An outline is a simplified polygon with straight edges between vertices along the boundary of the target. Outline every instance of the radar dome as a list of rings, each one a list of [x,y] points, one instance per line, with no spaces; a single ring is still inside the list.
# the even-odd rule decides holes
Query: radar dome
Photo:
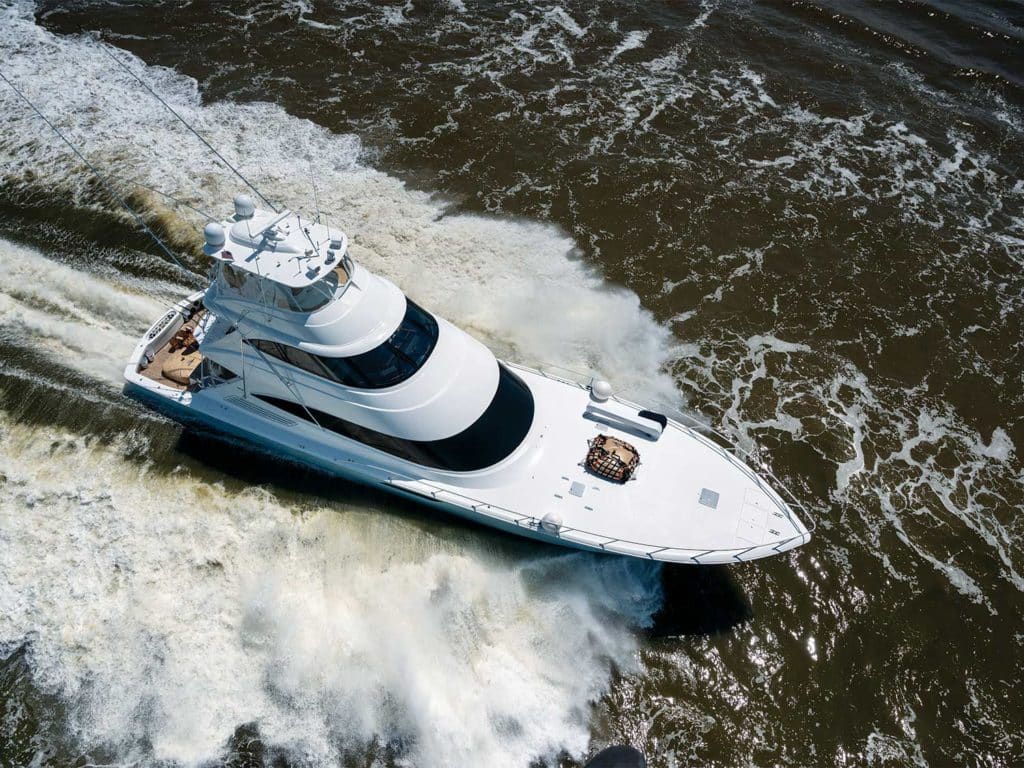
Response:
[[[594,380],[591,386],[591,395],[594,400],[598,402],[603,402],[608,400],[613,394],[613,390],[610,383],[604,380]]]
[[[234,197],[235,215],[237,219],[247,219],[253,217],[255,210],[255,205],[253,199],[247,195],[241,194]]]
[[[224,228],[218,223],[214,222],[210,222],[204,228],[204,237],[207,248],[212,249],[220,249],[225,243],[226,236]]]
[[[542,528],[547,532],[556,535],[562,526],[562,517],[558,512],[552,511],[544,515],[540,523]]]

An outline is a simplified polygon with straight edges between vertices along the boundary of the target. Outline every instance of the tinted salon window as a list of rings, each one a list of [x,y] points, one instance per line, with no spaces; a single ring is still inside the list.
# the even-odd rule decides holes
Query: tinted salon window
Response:
[[[314,421],[322,427],[402,459],[431,468],[457,472],[475,471],[491,466],[511,455],[526,437],[533,423],[534,401],[527,385],[518,376],[499,364],[499,383],[493,399],[482,415],[470,426],[456,435],[433,441],[412,441],[385,434],[314,409],[308,409],[295,402],[266,395],[258,395],[259,399],[302,419]]]

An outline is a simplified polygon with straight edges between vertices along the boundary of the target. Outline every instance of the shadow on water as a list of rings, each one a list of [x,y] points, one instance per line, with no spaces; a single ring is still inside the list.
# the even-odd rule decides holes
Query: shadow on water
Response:
[[[688,635],[714,635],[727,632],[750,619],[753,614],[751,604],[728,566],[703,566],[667,564],[662,571],[663,606],[655,616],[649,635],[653,640]]]

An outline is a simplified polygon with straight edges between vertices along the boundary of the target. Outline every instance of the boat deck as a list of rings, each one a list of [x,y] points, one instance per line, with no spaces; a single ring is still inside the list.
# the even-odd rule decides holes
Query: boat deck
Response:
[[[138,372],[143,376],[164,386],[181,391],[185,391],[191,388],[191,376],[203,361],[203,355],[198,352],[198,340],[189,341],[182,347],[180,341],[184,333],[194,339],[194,334],[206,313],[206,309],[201,309],[188,319],[170,340],[157,350],[151,363],[144,368],[140,367]]]
[[[532,444],[507,471],[473,483],[420,479],[411,484],[394,483],[418,493],[428,487],[430,496],[537,531],[543,529],[542,520],[550,514],[557,523],[553,538],[606,551],[675,562],[737,562],[775,554],[806,542],[810,532],[781,498],[750,468],[716,443],[670,420],[662,435],[655,440],[628,433],[610,424],[585,418],[590,392],[519,367],[516,372],[531,386],[537,406]],[[625,442],[641,461],[628,483],[613,482],[588,469],[586,458],[592,440],[601,435]]]

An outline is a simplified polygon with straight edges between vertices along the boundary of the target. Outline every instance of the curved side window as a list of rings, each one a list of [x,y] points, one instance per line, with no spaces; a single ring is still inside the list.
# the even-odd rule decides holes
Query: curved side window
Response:
[[[331,378],[329,373],[319,362],[320,358],[295,347],[272,341],[257,339],[247,339],[246,343],[264,353],[306,371],[325,378]]]
[[[479,419],[466,429],[451,437],[433,441],[412,441],[385,434],[314,409],[307,409],[298,403],[267,395],[256,395],[261,400],[308,422],[311,416],[320,426],[368,446],[422,466],[454,472],[476,471],[493,465],[507,457],[522,443],[532,426],[535,410],[533,397],[528,387],[518,376],[499,364],[499,382],[494,398]]]
[[[339,287],[348,284],[349,276],[344,266],[339,265],[327,273],[318,281],[302,288],[289,288],[283,285],[277,285],[277,296],[276,303],[278,307],[296,312],[306,313],[314,311],[327,305],[335,296]]]
[[[315,355],[281,343],[258,339],[246,340],[250,345],[269,355],[290,363],[306,371],[350,387],[368,389],[384,388],[396,385],[409,378],[423,366],[436,345],[439,331],[437,322],[430,314],[408,299],[406,312],[397,330],[383,343],[370,351],[350,357],[324,357]]]
[[[351,357],[334,358],[320,357],[320,361],[331,373],[336,381],[347,386],[362,388],[382,388],[395,385],[411,377],[426,361],[435,346],[439,332],[436,320],[427,312],[411,301],[407,299],[407,309],[402,321],[397,329],[387,341],[370,351]]]

